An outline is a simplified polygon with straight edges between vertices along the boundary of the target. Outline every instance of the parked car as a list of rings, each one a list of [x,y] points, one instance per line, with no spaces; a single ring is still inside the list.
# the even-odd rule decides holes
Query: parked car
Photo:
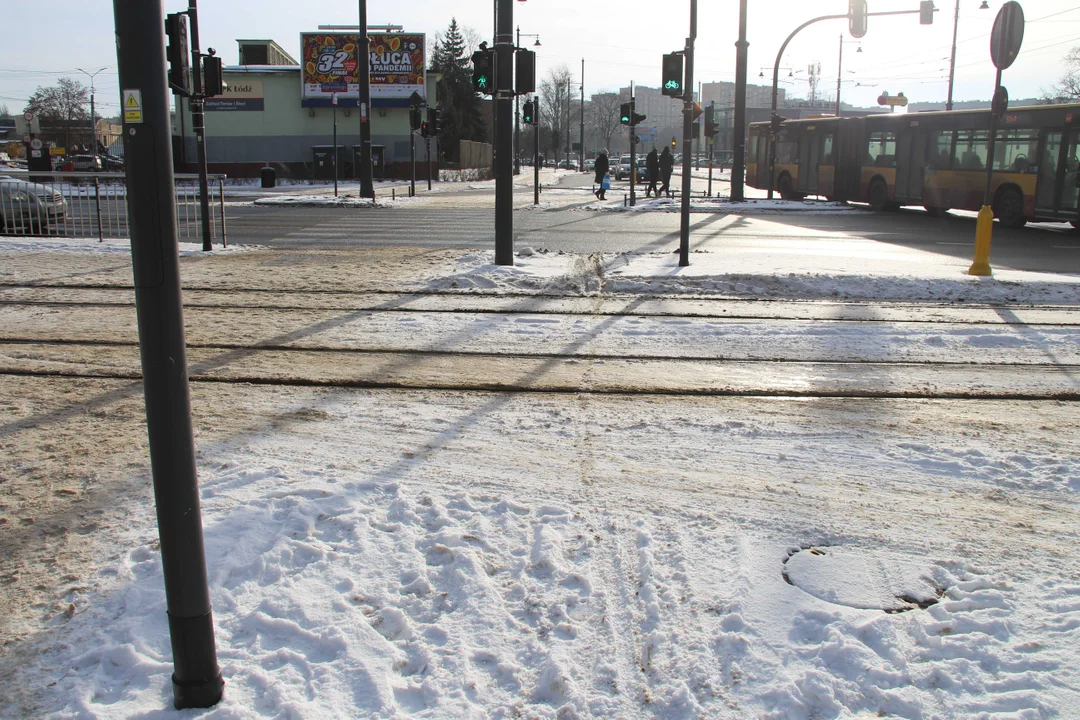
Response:
[[[595,159],[587,159],[585,162],[585,170],[590,172],[595,170]]]
[[[615,180],[626,180],[630,178],[631,156],[629,155],[624,155],[619,158],[619,162],[615,167]]]
[[[62,194],[49,186],[7,176],[0,176],[0,232],[9,233],[19,231],[42,232],[50,226],[64,221],[67,213],[67,204]]]
[[[103,168],[101,159],[95,155],[75,155],[70,158],[74,171],[79,172],[94,172],[101,171]]]

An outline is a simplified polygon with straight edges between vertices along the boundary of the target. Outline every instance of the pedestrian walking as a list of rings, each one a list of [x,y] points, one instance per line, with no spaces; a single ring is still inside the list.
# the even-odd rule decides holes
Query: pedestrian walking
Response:
[[[670,183],[674,161],[669,149],[665,146],[659,158],[659,166],[662,174],[663,184],[660,190],[660,194],[666,193],[667,197],[673,197],[670,188]]]
[[[600,152],[595,162],[595,181],[598,186],[594,193],[599,200],[606,200],[606,190],[610,188],[610,177],[608,176],[609,164],[609,160],[606,150]]]
[[[649,197],[651,193],[659,197],[659,193],[657,190],[657,185],[659,178],[660,164],[658,154],[654,146],[646,157],[646,168],[649,182],[645,196]]]

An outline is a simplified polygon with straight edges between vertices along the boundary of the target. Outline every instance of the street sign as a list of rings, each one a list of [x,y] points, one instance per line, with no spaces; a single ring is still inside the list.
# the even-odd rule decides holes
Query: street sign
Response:
[[[35,138],[31,140],[31,148],[34,150],[40,150],[43,146],[43,141],[39,138]]]
[[[50,148],[50,155],[58,156],[62,156],[66,154],[66,149],[61,147],[54,147],[56,146]]]
[[[141,90],[137,89],[124,89],[122,92],[122,101],[124,113],[124,122],[130,124],[143,122],[143,113],[141,97]]]
[[[34,118],[35,117],[33,112],[29,111],[28,111],[23,114],[24,119],[28,122],[32,122]]]
[[[892,107],[899,106],[907,106],[908,100],[902,92],[897,94],[896,96],[889,95],[887,91],[882,93],[882,95],[878,97],[877,102],[879,105]]]
[[[423,103],[423,99],[418,93],[414,91],[410,96],[409,101],[411,106],[419,106]]]
[[[1024,15],[1021,6],[1015,0],[1011,0],[1003,5],[995,20],[991,36],[991,56],[994,66],[1000,70],[1008,69],[1015,60],[1018,54],[1022,43],[1024,32]]]

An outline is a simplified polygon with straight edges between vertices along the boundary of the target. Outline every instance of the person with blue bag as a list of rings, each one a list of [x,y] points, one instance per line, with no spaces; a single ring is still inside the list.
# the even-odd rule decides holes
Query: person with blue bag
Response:
[[[606,200],[605,194],[607,189],[610,189],[609,162],[608,156],[606,150],[600,152],[595,162],[595,182],[599,185],[598,189],[594,190],[594,194],[600,200]]]

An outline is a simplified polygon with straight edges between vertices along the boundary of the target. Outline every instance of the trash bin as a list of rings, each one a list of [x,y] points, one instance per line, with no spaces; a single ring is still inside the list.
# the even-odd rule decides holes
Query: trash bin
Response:
[[[276,173],[273,167],[265,167],[260,170],[261,180],[261,186],[264,188],[273,188],[276,184]]]

